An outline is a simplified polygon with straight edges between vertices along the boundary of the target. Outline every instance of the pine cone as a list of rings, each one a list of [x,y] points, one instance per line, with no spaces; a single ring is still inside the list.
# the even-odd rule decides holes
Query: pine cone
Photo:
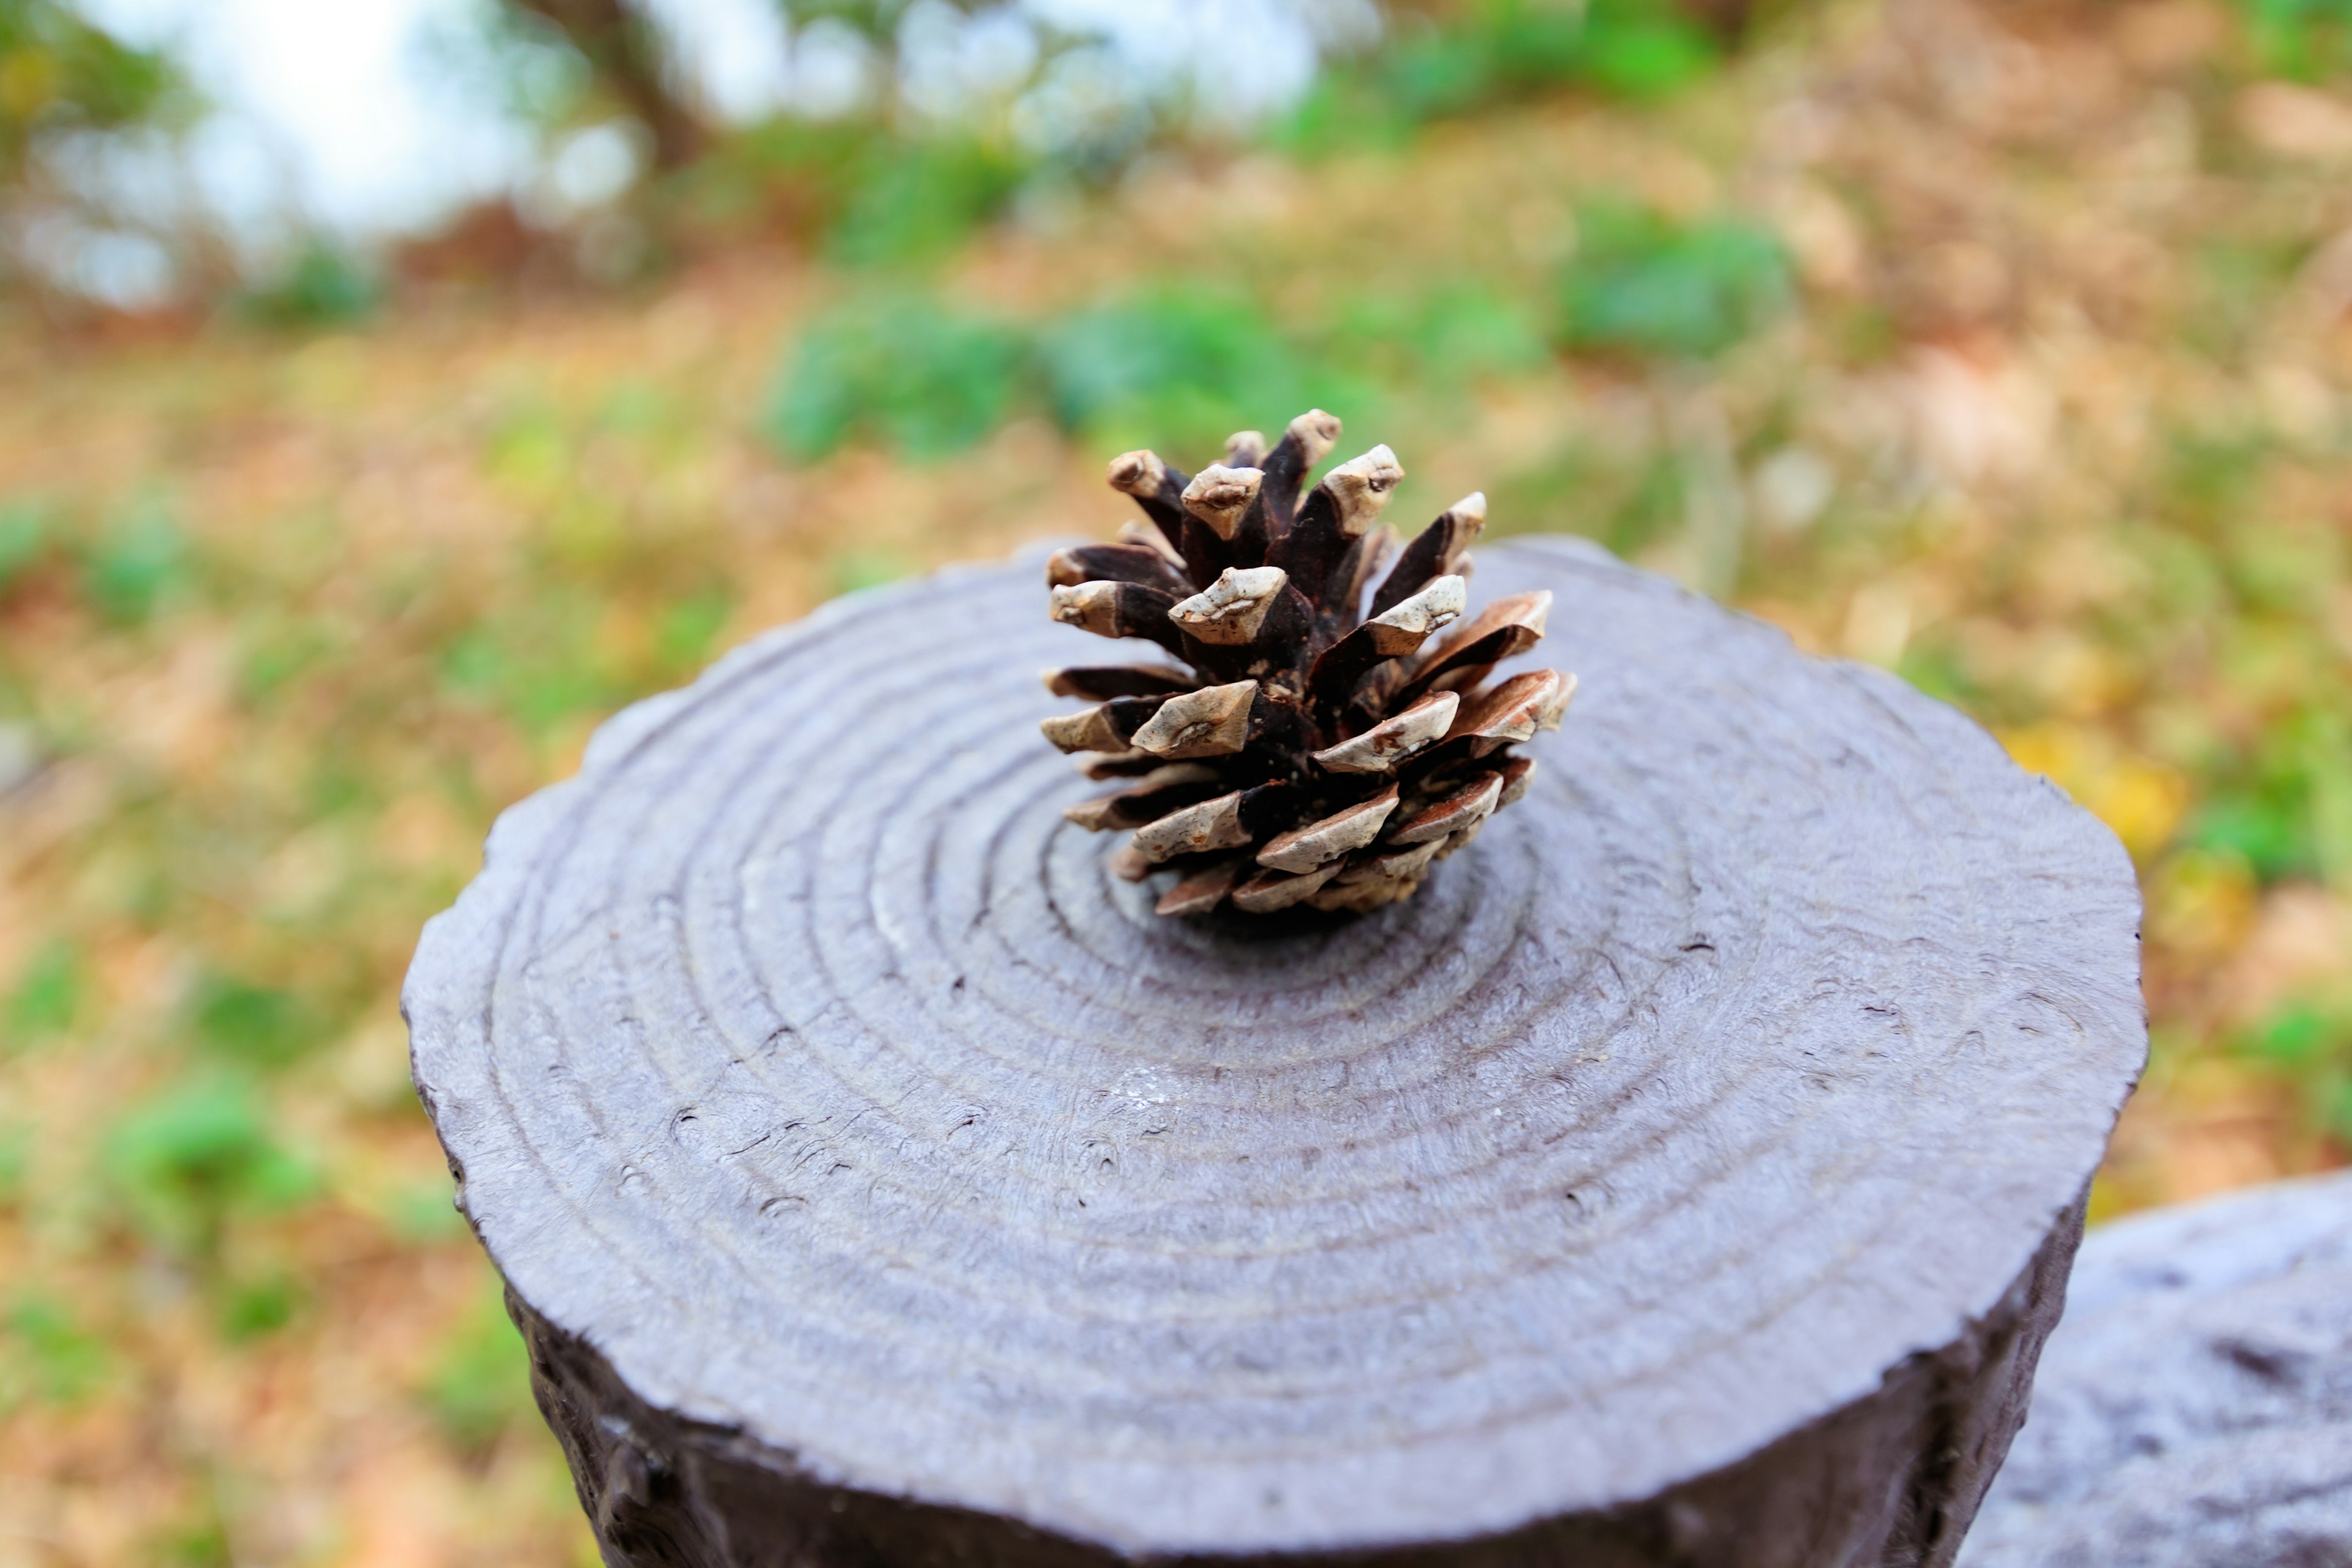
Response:
[[[1097,705],[1044,723],[1045,737],[1065,752],[1082,752],[1088,777],[1124,780],[1120,789],[1065,814],[1089,830],[1131,832],[1113,868],[1132,880],[1166,869],[1178,875],[1156,907],[1161,915],[1202,915],[1226,902],[1256,915],[1297,906],[1364,911],[1411,895],[1434,861],[1467,843],[1491,814],[1526,793],[1535,762],[1507,754],[1512,744],[1560,723],[1576,679],[1545,668],[1484,685],[1495,667],[1540,638],[1551,595],[1545,591],[1503,598],[1465,621],[1466,546],[1485,522],[1483,494],[1460,500],[1409,543],[1376,521],[1403,471],[1385,445],[1334,468],[1301,499],[1306,475],[1335,445],[1340,421],[1318,409],[1297,417],[1270,451],[1257,431],[1233,436],[1223,461],[1188,478],[1147,450],[1126,454],[1109,465],[1109,483],[1137,500],[1150,521],[1124,526],[1120,543],[1065,548],[1048,561],[1052,617],[1109,637],[1153,640],[1186,667],[1085,667],[1049,673],[1049,689]]]

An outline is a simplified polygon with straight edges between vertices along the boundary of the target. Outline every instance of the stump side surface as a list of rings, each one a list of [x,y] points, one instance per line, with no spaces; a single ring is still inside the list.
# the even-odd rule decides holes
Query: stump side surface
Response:
[[[2104,1568],[2297,1568],[2352,1563],[2352,1172],[2338,1172],[2132,1217],[2095,1231],[2081,1250],[2063,1320],[2049,1342],[2027,1426],[1961,1558],[1962,1568],[2063,1568],[2093,1562]]]
[[[1962,718],[1877,672],[1804,658],[1779,634],[1568,542],[1481,550],[1477,595],[1554,589],[1547,659],[1583,683],[1565,731],[1538,743],[1536,788],[1406,904],[1351,923],[1255,944],[1158,918],[1057,809],[1090,792],[1036,736],[1043,666],[1103,660],[1101,645],[1045,620],[1034,563],[956,572],[843,602],[731,655],[691,689],[639,705],[601,731],[581,774],[502,817],[478,883],[426,931],[407,987],[417,1079],[485,1247],[535,1314],[593,1347],[647,1405],[742,1435],[814,1480],[1002,1515],[1129,1551],[1241,1552],[1453,1539],[1644,1497],[1722,1468],[1875,1392],[1905,1358],[1959,1343],[2039,1256],[2086,1180],[2144,1053],[2132,870],[2112,837]]]

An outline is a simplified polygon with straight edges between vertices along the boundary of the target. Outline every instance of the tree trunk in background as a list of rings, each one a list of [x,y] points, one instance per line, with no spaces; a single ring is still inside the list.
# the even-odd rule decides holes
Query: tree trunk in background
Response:
[[[657,170],[677,170],[697,158],[708,143],[708,127],[672,86],[656,27],[622,0],[508,0],[510,4],[557,26],[590,63],[601,85],[649,130]]]

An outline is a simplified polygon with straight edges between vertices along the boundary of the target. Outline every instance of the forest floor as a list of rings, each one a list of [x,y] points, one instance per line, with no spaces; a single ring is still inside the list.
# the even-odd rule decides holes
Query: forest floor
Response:
[[[0,323],[0,1564],[589,1564],[595,1554],[408,1079],[396,992],[419,925],[465,885],[496,811],[573,768],[592,726],[626,700],[681,682],[725,646],[853,586],[1121,520],[1102,462],[1141,437],[1192,442],[1323,404],[1404,458],[1404,519],[1485,488],[1497,531],[1575,530],[1775,623],[1806,648],[1881,663],[1970,713],[2116,829],[2142,871],[2153,1060],[2095,1193],[2100,1216],[2342,1163],[2352,1128],[2352,100],[2235,67],[2231,14],[2197,1],[1986,6],[1837,6],[1662,106],[1538,102],[1433,127],[1402,150],[1158,158],[1099,200],[1037,205],[890,291],[782,246],[736,245],[620,292],[411,300],[353,330],[80,337]],[[825,358],[880,311],[916,325],[906,374]]]

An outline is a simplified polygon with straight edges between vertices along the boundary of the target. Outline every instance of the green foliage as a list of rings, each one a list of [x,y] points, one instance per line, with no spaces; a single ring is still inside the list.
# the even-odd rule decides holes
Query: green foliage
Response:
[[[80,1010],[84,991],[83,965],[78,946],[63,937],[56,937],[36,950],[21,969],[0,1017],[6,1028],[0,1035],[0,1056],[7,1050],[70,1030]]]
[[[1547,324],[1534,304],[1475,280],[1442,281],[1424,292],[1390,292],[1356,297],[1341,305],[1325,358],[1345,357],[1348,372],[1369,382],[1400,385],[1413,384],[1456,392],[1484,378],[1525,374],[1540,368],[1550,358]]]
[[[349,252],[318,239],[305,246],[278,276],[246,292],[237,303],[241,314],[262,324],[287,329],[315,329],[353,325],[373,316],[383,301],[383,286],[373,271]]]
[[[2241,1055],[2293,1083],[2298,1106],[2318,1129],[2339,1144],[2352,1146],[2352,1005],[2296,999],[2284,1005],[2236,1042]]]
[[[1065,427],[1165,444],[1173,450],[1212,446],[1269,407],[1307,406],[1307,375],[1299,359],[1253,301],[1236,293],[1200,286],[1169,285],[1074,312],[1047,327],[1040,336],[1039,356],[1052,411]]]
[[[777,4],[796,26],[820,20],[841,24],[874,44],[887,46],[908,6],[908,0],[776,0]],[[987,0],[948,0],[953,9],[969,14],[985,4]]]
[[[282,1275],[272,1275],[260,1279],[237,1284],[227,1290],[219,1307],[220,1332],[232,1342],[250,1342],[273,1334],[289,1325],[306,1300],[298,1281]]]
[[[236,1559],[226,1522],[216,1508],[207,1503],[191,1522],[169,1531],[154,1542],[155,1560],[168,1568],[235,1568]]]
[[[806,460],[825,456],[854,438],[886,444],[918,460],[940,458],[971,446],[995,426],[1012,406],[1024,376],[1027,355],[1023,335],[992,321],[951,310],[926,294],[901,293],[859,299],[821,315],[803,332],[770,399],[765,432],[787,455]]]
[[[1039,166],[1037,161],[1003,139],[954,127],[908,134],[877,113],[823,122],[782,116],[735,133],[671,181],[666,195],[685,222],[708,227],[779,227],[803,238],[824,256],[845,266],[862,269],[915,266],[941,259],[959,248],[975,230],[1000,217]]]
[[[479,1450],[513,1425],[531,1421],[536,1408],[530,1384],[529,1349],[504,1309],[502,1295],[494,1288],[482,1296],[442,1349],[422,1389],[425,1404],[448,1438],[462,1449]]]
[[[2317,80],[2352,65],[2352,0],[2235,0],[2258,67],[2266,73],[2307,80]]]
[[[2266,882],[2316,877],[2352,882],[2352,720],[2324,708],[2305,707],[2264,726],[2252,751],[2218,771],[2209,798],[2191,819],[2185,838],[2195,847],[2239,855]]]
[[[339,649],[338,638],[322,619],[266,616],[257,614],[247,628],[236,682],[240,700],[257,708],[268,704],[291,684],[326,661]]]
[[[2264,881],[2275,881],[2312,873],[2316,866],[2300,803],[2290,795],[2264,793],[2259,789],[2234,789],[2216,795],[2199,809],[2184,837],[2187,843],[2197,848],[2230,853],[2243,860]]]
[[[102,1338],[80,1326],[66,1303],[49,1295],[30,1292],[18,1296],[0,1321],[0,1414],[28,1398],[58,1405],[77,1404],[101,1389],[110,1375],[111,1363]]]
[[[1646,102],[1668,97],[1705,75],[1717,61],[1717,49],[1711,37],[1665,0],[1472,0],[1440,23],[1406,17],[1383,47],[1367,60],[1328,69],[1297,110],[1274,132],[1276,142],[1307,153],[1356,144],[1400,144],[1420,125],[1562,89],[1579,89],[1618,99]]]
[[[209,1074],[176,1082],[136,1107],[119,1122],[103,1148],[102,1169],[110,1194],[133,1227],[152,1242],[191,1256],[208,1258],[215,1252],[224,1226],[234,1217],[282,1211],[311,1197],[318,1183],[310,1167],[280,1145],[270,1131],[267,1111],[249,1084],[235,1078]]]
[[[1559,340],[1567,348],[1702,359],[1720,353],[1768,323],[1791,303],[1791,278],[1783,248],[1769,231],[1738,218],[1713,218],[1683,226],[1645,209],[1628,205],[1596,205],[1580,216],[1579,249],[1561,278]]]
[[[151,619],[166,598],[185,582],[191,563],[187,542],[168,510],[151,497],[120,515],[85,554],[82,563],[83,596],[102,617],[119,626],[136,626]]]
[[[1281,322],[1251,292],[1231,286],[1167,279],[1083,306],[1032,327],[956,311],[926,293],[902,289],[859,299],[815,319],[792,347],[763,421],[769,437],[787,456],[811,461],[859,440],[924,460],[962,450],[1014,413],[1039,405],[1062,426],[1102,446],[1153,446],[1171,450],[1213,450],[1228,433],[1309,405],[1343,406],[1373,419],[1392,388],[1454,397],[1484,377],[1529,373],[1549,360],[1548,330],[1538,307],[1484,282],[1449,279],[1422,291],[1370,293],[1343,300],[1325,321]]]
[[[692,593],[667,605],[660,613],[655,626],[655,653],[666,673],[687,674],[699,668],[709,658],[714,642],[726,626],[735,607],[736,595],[721,584]]]
[[[199,982],[190,1005],[189,1021],[195,1040],[206,1054],[221,1060],[255,1068],[276,1068],[288,1065],[318,1043],[323,1032],[318,1020],[298,999],[285,991],[257,986],[228,975],[209,973]]]
[[[0,0],[0,185],[14,184],[22,174],[25,159],[40,134],[53,130],[119,128],[162,118],[186,96],[184,79],[164,53],[131,47],[92,24],[64,0]]]
[[[1920,639],[1908,643],[1899,658],[1895,670],[1905,680],[1928,695],[1956,706],[1980,707],[1988,696],[1972,676],[1960,653],[1946,643],[1931,639]]]
[[[1621,555],[1634,555],[1680,524],[1685,511],[1685,469],[1670,449],[1624,451],[1588,441],[1571,441],[1542,466],[1501,478],[1491,489],[1492,513],[1498,521],[1490,532],[1495,538],[1523,531],[1568,531],[1591,537]]]
[[[1030,172],[1028,162],[998,146],[960,137],[907,141],[878,137],[867,142],[851,166],[848,195],[825,236],[824,248],[834,259],[851,266],[898,265],[937,259],[952,252],[978,227],[1000,216]]]
[[[190,1478],[194,1484],[171,1521],[150,1532],[136,1560],[161,1568],[236,1568],[240,1561],[232,1542],[221,1471],[228,1467],[222,1457],[213,1456],[211,1474],[201,1470]]]
[[[898,292],[859,300],[815,320],[794,344],[766,413],[766,433],[786,455],[807,461],[856,440],[890,447],[918,460],[940,458],[969,447],[1014,413],[1040,403],[1060,425],[1100,441],[1198,449],[1275,411],[1341,402],[1362,410],[1374,394],[1353,368],[1319,357],[1299,337],[1278,330],[1254,300],[1234,289],[1163,283],[1080,309],[1034,329],[955,311],[923,293]],[[1421,345],[1464,348],[1475,335],[1513,329],[1441,309],[1414,323]]]
[[[439,665],[443,687],[453,698],[500,710],[527,732],[541,736],[566,720],[610,706],[622,693],[601,662],[596,635],[603,609],[597,599],[575,584],[551,584],[533,600],[467,626],[444,649]]]
[[[1712,37],[1664,5],[1610,5],[1603,0],[1593,6],[1580,71],[1583,79],[1601,93],[1632,101],[1664,100],[1703,77],[1717,63],[1717,51]]]

